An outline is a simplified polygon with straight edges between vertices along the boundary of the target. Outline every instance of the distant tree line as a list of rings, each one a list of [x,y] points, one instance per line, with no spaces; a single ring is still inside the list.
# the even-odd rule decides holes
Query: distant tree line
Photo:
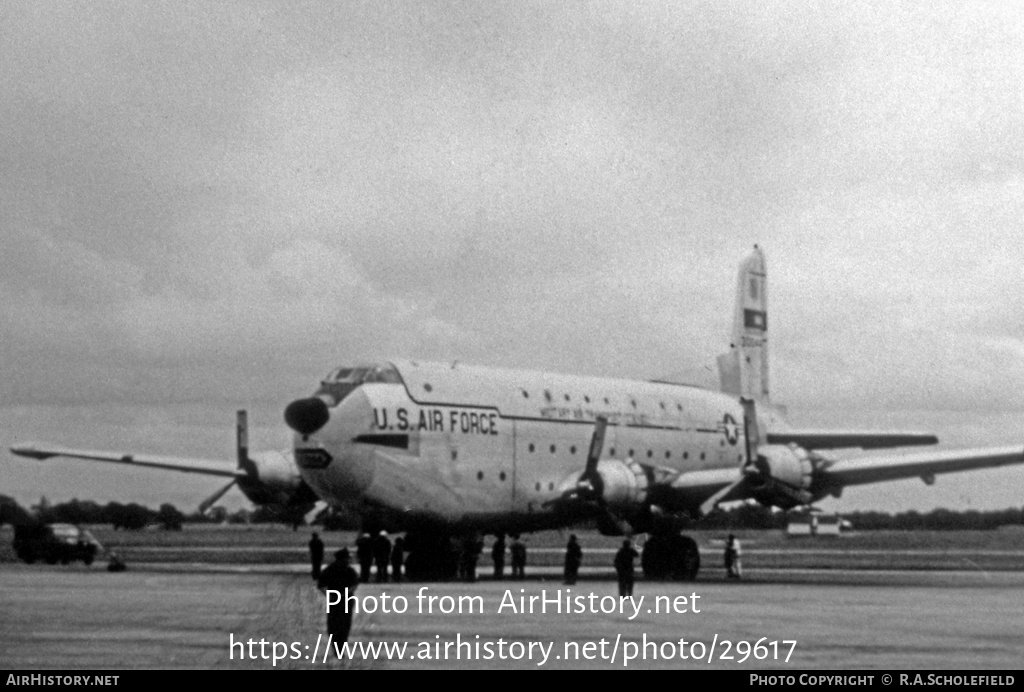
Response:
[[[74,500],[51,505],[44,496],[31,513],[42,523],[109,524],[116,530],[138,530],[151,525],[157,525],[167,530],[180,530],[185,523],[270,523],[283,521],[282,514],[269,508],[241,509],[230,514],[224,507],[213,507],[205,515],[197,512],[185,514],[169,503],[163,503],[157,511],[136,503],[125,504],[112,502],[102,505],[90,500]],[[856,530],[989,530],[1008,525],[1024,525],[1024,507],[990,511],[937,509],[925,513],[910,511],[893,514],[882,512],[852,512],[841,515]],[[794,514],[750,502],[715,510],[697,522],[684,522],[683,528],[695,528],[719,530],[738,529],[785,529]],[[328,513],[317,522],[327,530],[351,529],[358,527],[358,517],[335,512]],[[0,523],[13,523],[11,517],[19,514],[8,512],[6,520],[0,513]],[[3,500],[12,507],[16,506],[12,497]],[[17,507],[21,517],[30,515]]]
[[[138,530],[154,524],[166,530],[181,530],[185,523],[222,523],[243,524],[279,522],[283,520],[280,513],[267,507],[258,507],[254,509],[241,509],[230,513],[224,508],[219,506],[211,508],[204,514],[197,512],[185,514],[169,503],[165,503],[155,510],[136,503],[125,504],[112,502],[102,505],[93,501],[76,499],[51,505],[44,496],[38,504],[32,507],[32,513],[37,520],[46,523],[61,523],[98,525],[109,524],[116,530]]]
[[[93,501],[74,499],[70,501],[51,505],[44,499],[33,508],[39,520],[44,523],[99,524],[109,524],[116,530],[138,530],[152,524],[158,524],[167,530],[180,530],[187,517],[170,503],[164,503],[156,511],[136,503],[125,504],[114,502],[101,505]]]
[[[855,530],[867,531],[874,530],[988,530],[1010,525],[1024,525],[1024,507],[987,511],[972,510],[956,511],[942,508],[923,513],[915,511],[910,511],[893,514],[873,511],[843,513],[842,518],[850,523]],[[785,529],[794,514],[751,503],[746,503],[728,509],[718,508],[692,526],[710,529]]]
[[[925,513],[914,511],[903,512],[894,515],[878,512],[858,512],[842,515],[858,530],[988,530],[1010,525],[1024,525],[1024,508],[988,511],[968,510],[959,512],[941,508]]]

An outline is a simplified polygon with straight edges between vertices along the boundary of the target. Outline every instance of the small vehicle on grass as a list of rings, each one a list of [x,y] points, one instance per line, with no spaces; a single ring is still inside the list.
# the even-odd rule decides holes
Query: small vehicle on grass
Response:
[[[16,525],[13,546],[18,558],[31,565],[38,559],[50,564],[67,564],[80,560],[87,565],[91,565],[101,547],[99,543],[90,532],[72,524],[55,523],[51,524]]]

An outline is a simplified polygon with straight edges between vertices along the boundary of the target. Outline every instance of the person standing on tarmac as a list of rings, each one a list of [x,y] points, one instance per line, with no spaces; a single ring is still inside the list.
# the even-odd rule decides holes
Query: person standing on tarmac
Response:
[[[393,581],[397,583],[402,581],[402,570],[404,562],[404,538],[400,536],[395,539],[391,554],[391,559],[392,577]]]
[[[391,556],[392,545],[385,530],[381,530],[373,543],[373,552],[376,564],[377,571],[376,580],[380,584],[388,581],[388,572]]]
[[[373,549],[373,540],[368,533],[365,532],[360,535],[356,542],[356,556],[360,566],[360,581],[364,583],[369,583],[374,554]]]
[[[582,551],[577,541],[576,534],[571,534],[566,547],[564,567],[564,583],[567,585],[573,585],[577,582],[578,572],[582,558]]]
[[[476,571],[479,557],[483,550],[484,545],[482,540],[476,536],[467,536],[463,541],[461,557],[461,579],[466,582],[471,583],[477,581]]]
[[[729,534],[725,547],[724,560],[728,578],[740,579],[742,575],[741,568],[741,550],[739,541],[734,534]]]
[[[318,588],[325,593],[329,590],[338,591],[341,595],[341,601],[331,606],[327,614],[327,630],[334,644],[343,644],[347,641],[352,625],[352,614],[348,608],[349,601],[346,596],[354,593],[359,583],[358,575],[349,565],[350,556],[348,549],[341,549],[335,553],[335,561],[322,571],[318,580]]]
[[[312,579],[317,580],[320,578],[324,552],[324,544],[317,532],[313,532],[308,545],[310,554]]]
[[[499,580],[503,578],[504,570],[506,543],[504,533],[499,533],[492,548],[492,558],[494,566],[494,579]]]
[[[618,580],[619,596],[632,596],[634,585],[634,560],[640,555],[633,547],[631,542],[628,538],[623,541],[623,545],[616,554],[614,560],[614,564]]]
[[[513,534],[513,542],[511,546],[511,566],[513,579],[521,580],[525,578],[525,567],[527,559],[527,550],[525,545],[520,539],[519,534]]]

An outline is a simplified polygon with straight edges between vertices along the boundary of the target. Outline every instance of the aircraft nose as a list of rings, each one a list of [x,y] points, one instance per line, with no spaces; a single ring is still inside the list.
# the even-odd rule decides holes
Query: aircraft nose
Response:
[[[285,421],[290,428],[303,435],[310,435],[324,426],[330,418],[330,413],[327,405],[320,397],[311,397],[293,401],[286,408],[284,414]]]

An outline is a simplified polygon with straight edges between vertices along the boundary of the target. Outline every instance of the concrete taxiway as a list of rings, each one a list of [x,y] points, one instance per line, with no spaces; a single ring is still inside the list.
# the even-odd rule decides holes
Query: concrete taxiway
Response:
[[[0,667],[17,669],[250,668],[623,668],[625,655],[634,654],[629,668],[862,669],[1017,669],[1024,663],[1020,647],[1021,623],[1024,619],[1024,572],[941,572],[846,570],[756,570],[740,583],[724,581],[720,573],[709,569],[696,584],[637,583],[635,596],[644,602],[623,612],[595,612],[584,603],[556,610],[552,600],[578,596],[606,606],[616,601],[615,585],[601,569],[587,574],[573,587],[562,586],[555,570],[539,571],[524,582],[486,580],[470,584],[365,584],[356,593],[369,604],[406,600],[406,612],[356,614],[351,642],[406,644],[403,657],[357,655],[354,660],[323,659],[324,601],[302,566],[277,565],[261,571],[252,566],[218,565],[216,571],[199,571],[186,565],[150,565],[114,575],[96,568],[0,564]],[[508,607],[509,600],[544,595],[550,600],[545,613],[535,598],[532,609]],[[680,605],[684,596],[686,612],[657,612],[654,603]],[[460,601],[473,612],[442,612]],[[753,645],[760,642],[767,657],[755,661]],[[436,597],[430,613],[419,594]],[[229,644],[254,640],[256,648]]]

